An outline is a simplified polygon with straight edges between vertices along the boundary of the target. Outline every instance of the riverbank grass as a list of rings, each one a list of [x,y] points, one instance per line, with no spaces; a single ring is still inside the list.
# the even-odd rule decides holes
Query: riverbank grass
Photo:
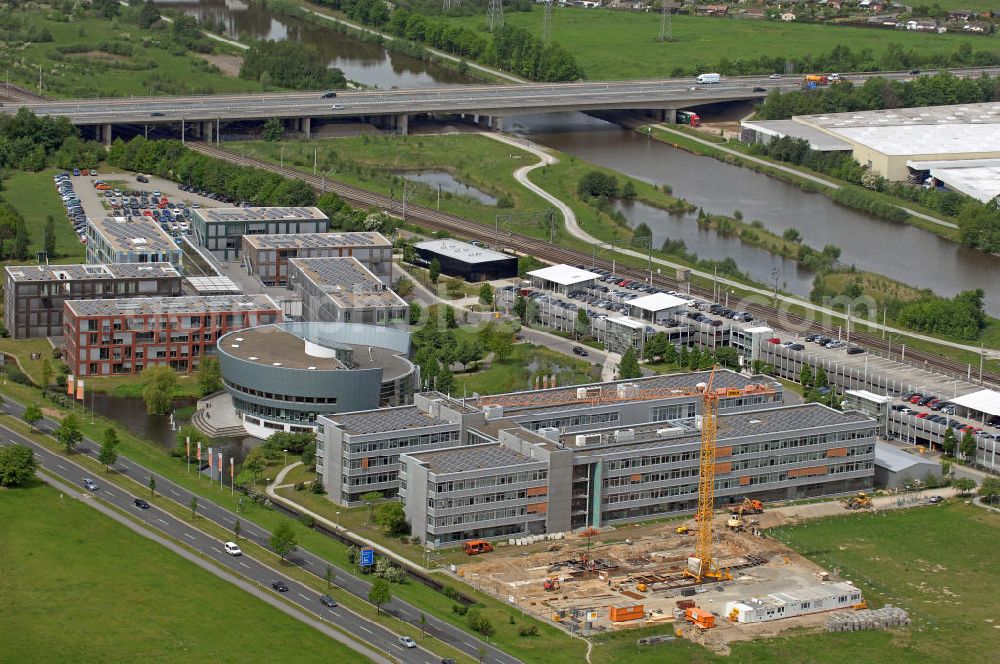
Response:
[[[6,528],[2,543],[4,570],[2,581],[4,601],[0,609],[0,635],[7,662],[70,661],[89,651],[103,661],[141,661],[152,655],[161,662],[252,661],[281,642],[283,654],[299,662],[360,661],[359,654],[297,621],[89,507],[39,482],[29,488],[0,491],[0,520]]]

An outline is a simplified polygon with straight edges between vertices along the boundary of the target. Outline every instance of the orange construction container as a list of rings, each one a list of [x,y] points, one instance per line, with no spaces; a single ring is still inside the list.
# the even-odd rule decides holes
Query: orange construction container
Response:
[[[685,608],[685,619],[702,629],[710,629],[714,627],[715,616],[709,612],[697,607]]]
[[[612,622],[620,622],[640,619],[645,616],[644,605],[634,605],[623,607],[610,607],[610,613],[609,617]]]

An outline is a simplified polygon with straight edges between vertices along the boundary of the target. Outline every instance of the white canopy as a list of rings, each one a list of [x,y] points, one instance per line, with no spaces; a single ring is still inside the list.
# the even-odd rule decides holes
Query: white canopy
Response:
[[[571,286],[576,284],[598,279],[600,275],[589,271],[580,269],[566,264],[558,264],[526,273],[531,277],[535,277],[558,284],[562,286]]]
[[[656,293],[629,300],[628,305],[645,311],[654,313],[665,310],[672,309],[685,305],[689,300],[665,293]]]
[[[988,389],[984,389],[955,398],[950,399],[951,402],[968,409],[983,412],[989,415],[1000,415],[1000,392]]]

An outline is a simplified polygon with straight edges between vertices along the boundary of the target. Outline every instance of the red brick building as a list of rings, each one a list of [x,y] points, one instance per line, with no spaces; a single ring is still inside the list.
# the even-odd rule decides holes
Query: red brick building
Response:
[[[196,371],[201,357],[214,352],[217,339],[226,333],[250,327],[283,321],[281,309],[268,295],[223,295],[217,296],[66,301],[64,305],[64,359],[75,376],[138,374],[147,366],[166,365],[179,372]]]

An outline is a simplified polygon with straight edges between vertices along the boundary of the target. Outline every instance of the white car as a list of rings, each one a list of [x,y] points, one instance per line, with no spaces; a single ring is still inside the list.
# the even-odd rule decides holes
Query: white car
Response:
[[[399,639],[400,644],[407,648],[416,648],[417,644],[415,642],[411,637],[405,636],[400,636]]]
[[[234,542],[230,541],[224,543],[224,549],[227,554],[234,556],[238,556],[242,555],[242,551],[238,545]]]

